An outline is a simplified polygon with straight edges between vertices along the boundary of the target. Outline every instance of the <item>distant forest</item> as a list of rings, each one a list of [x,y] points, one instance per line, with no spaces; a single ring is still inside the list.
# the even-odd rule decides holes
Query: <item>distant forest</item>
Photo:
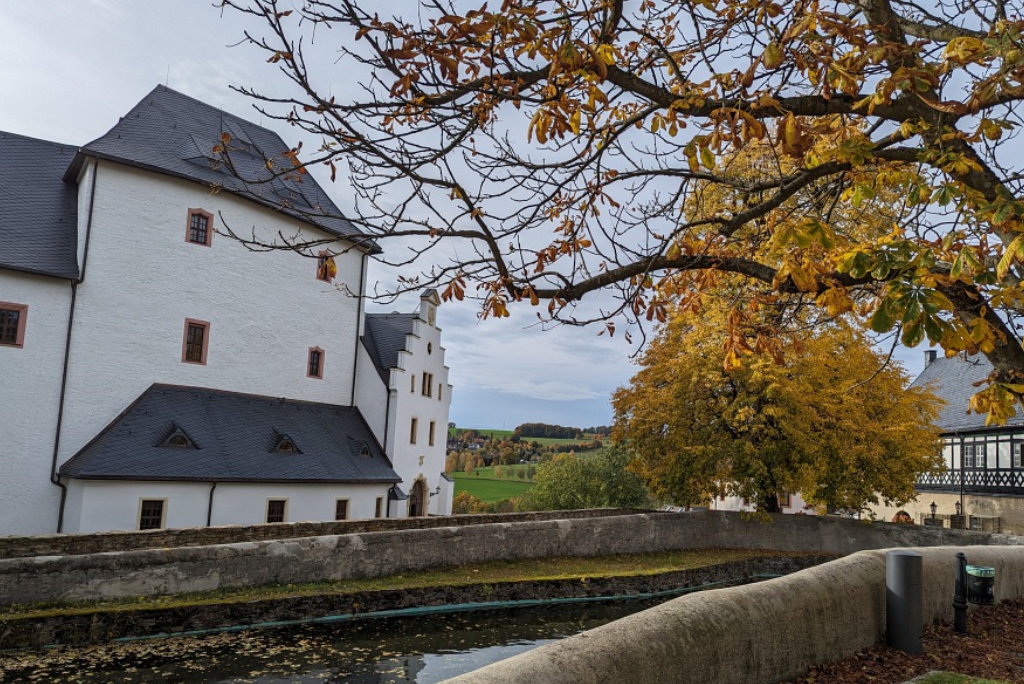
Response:
[[[580,439],[586,434],[610,435],[611,430],[610,426],[601,426],[584,428],[570,427],[540,423],[525,423],[515,428],[514,434],[524,438],[537,437],[563,439]]]

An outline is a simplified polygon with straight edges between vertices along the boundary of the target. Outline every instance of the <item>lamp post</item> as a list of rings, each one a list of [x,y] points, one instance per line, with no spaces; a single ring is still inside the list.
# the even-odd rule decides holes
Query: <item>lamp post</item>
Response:
[[[936,518],[937,506],[937,504],[933,501],[930,505],[929,507],[931,512],[931,518],[934,519]]]

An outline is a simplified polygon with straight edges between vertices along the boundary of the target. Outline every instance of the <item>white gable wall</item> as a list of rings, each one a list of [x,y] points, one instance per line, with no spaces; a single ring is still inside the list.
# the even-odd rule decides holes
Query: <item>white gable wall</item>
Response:
[[[408,495],[418,477],[424,478],[429,491],[433,492],[440,485],[448,498],[446,503],[441,495],[430,497],[429,512],[436,515],[450,512],[450,491],[443,486],[441,475],[445,466],[447,431],[452,389],[448,382],[448,369],[444,363],[444,350],[440,343],[441,330],[427,321],[427,301],[422,299],[420,316],[414,323],[413,334],[407,336],[405,350],[399,353],[399,369],[392,370],[392,385],[395,390],[392,400],[393,419],[389,426],[388,453],[392,457],[395,470],[403,478],[402,487]],[[434,374],[430,397],[423,394],[423,372]],[[416,444],[411,442],[411,425],[414,416],[417,420]],[[435,437],[433,447],[429,443],[429,425],[432,420],[435,425]],[[415,391],[411,390],[411,377],[415,377]]]
[[[203,387],[343,405],[350,405],[359,301],[316,279],[316,260],[285,250],[254,255],[240,243],[223,235],[213,235],[211,247],[188,243],[185,238],[189,208],[200,208],[213,214],[213,227],[223,231],[225,221],[237,235],[271,241],[279,233],[291,238],[318,239],[327,236],[288,217],[228,193],[213,194],[202,185],[105,161],[99,164],[86,279],[80,287],[72,349],[60,462],[70,458],[154,382]],[[185,319],[210,322],[207,364],[201,365],[181,362]],[[360,291],[362,252],[353,250],[337,257],[336,285]],[[323,380],[306,378],[308,348],[318,346],[325,351]]]
[[[389,388],[379,375],[375,365],[364,345],[360,341],[357,351],[358,357],[355,402],[378,442],[384,446],[388,419],[387,415],[388,409],[387,397]]]
[[[0,269],[0,301],[28,306],[24,343],[22,348],[0,345],[0,504],[0,535],[53,533],[56,529],[60,489],[50,482],[50,477],[72,284],[67,280]]]

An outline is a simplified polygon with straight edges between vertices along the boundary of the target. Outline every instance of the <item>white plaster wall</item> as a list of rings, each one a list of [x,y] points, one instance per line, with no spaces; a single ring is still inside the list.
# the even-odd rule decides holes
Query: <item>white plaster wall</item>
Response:
[[[69,484],[69,493],[65,511],[65,533],[85,533],[137,529],[140,499],[167,499],[165,506],[165,521],[168,528],[205,526],[210,485],[203,483],[92,481],[72,480]]]
[[[406,352],[399,354],[399,369],[392,371],[392,386],[396,391],[392,399],[393,424],[389,426],[388,451],[393,460],[394,468],[403,481],[401,487],[409,494],[415,480],[421,476],[426,479],[428,490],[433,492],[439,484],[445,492],[441,476],[445,466],[447,434],[452,388],[448,381],[448,369],[444,361],[445,350],[441,345],[441,328],[427,323],[427,308],[433,305],[422,299],[419,319],[415,321],[413,332],[406,340]],[[428,512],[435,513],[446,508],[450,511],[452,490],[448,490],[447,501],[441,501],[441,494],[431,497]],[[433,373],[432,397],[423,396],[422,389],[423,372]],[[417,444],[410,444],[411,421],[414,416],[418,419]],[[435,438],[433,447],[429,445],[428,434],[430,421],[435,421]],[[415,392],[410,391],[410,375],[416,376]],[[429,344],[432,352],[426,352]],[[438,396],[438,385],[442,388]]]
[[[452,514],[452,506],[454,491],[454,482],[442,477],[437,480],[440,487],[439,494],[431,498],[430,514],[446,516]]]
[[[727,496],[723,499],[719,497],[715,497],[709,507],[713,510],[728,511],[735,511],[752,512],[756,510],[756,505],[751,502],[744,503],[744,501],[741,497]],[[785,514],[798,514],[817,515],[816,510],[808,505],[799,493],[794,493],[790,495],[790,505],[781,507],[781,512]]]
[[[389,389],[378,373],[374,364],[361,341],[358,346],[358,358],[356,378],[356,391],[355,402],[378,442],[383,445],[385,440],[385,431],[387,420],[387,397]]]
[[[65,531],[71,533],[136,529],[140,499],[166,499],[166,527],[173,528],[206,526],[211,483],[91,481],[71,480],[66,506]],[[374,517],[376,497],[386,497],[389,484],[273,484],[219,483],[213,493],[212,525],[265,523],[267,499],[288,499],[286,522],[315,521],[334,521],[336,499],[349,499],[349,519]]]
[[[214,494],[213,525],[238,524],[257,524],[265,522],[267,499],[288,499],[286,522],[319,521],[334,521],[336,499],[349,498],[349,519],[374,518],[377,497],[385,497],[381,516],[385,516],[389,484],[269,484],[223,483],[218,486]]]
[[[24,347],[0,346],[0,535],[52,533],[56,532],[60,489],[49,481],[56,424],[71,292],[70,281],[0,269],[0,301],[28,305]]]
[[[154,382],[187,385],[345,405],[351,403],[355,343],[358,319],[358,301],[315,277],[316,261],[287,250],[255,254],[227,236],[215,234],[210,248],[185,241],[188,210],[197,207],[214,214],[213,227],[222,231],[226,223],[238,234],[271,240],[278,233],[303,240],[327,236],[276,212],[227,193],[213,194],[203,185],[101,161],[96,176],[97,186],[86,280],[80,287],[72,349],[65,419],[60,452],[61,463],[72,456]],[[188,364],[181,361],[185,318],[207,321],[211,324],[207,365]],[[334,285],[359,291],[361,252],[353,250],[336,258],[338,274]],[[307,349],[316,345],[325,350],[324,379],[306,378]]]

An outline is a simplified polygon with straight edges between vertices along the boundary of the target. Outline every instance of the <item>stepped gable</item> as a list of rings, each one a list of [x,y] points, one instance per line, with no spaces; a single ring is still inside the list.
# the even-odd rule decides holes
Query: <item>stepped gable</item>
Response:
[[[365,318],[365,330],[362,340],[382,380],[387,383],[390,369],[399,367],[398,360],[399,352],[405,350],[406,336],[413,333],[414,322],[418,317],[418,313],[391,313],[389,314],[367,314]]]
[[[60,468],[60,474],[81,479],[106,480],[332,483],[392,483],[401,481],[357,408],[298,401],[190,387],[154,384],[91,442]],[[280,450],[283,435],[296,449]]]
[[[0,132],[0,268],[70,279],[76,279],[79,274],[77,259],[77,187],[75,183],[62,180],[64,172],[73,158],[78,147]]]
[[[291,149],[276,133],[161,85],[144,98],[106,134],[84,146],[65,175],[65,180],[74,180],[82,163],[90,155],[220,188],[258,202],[301,221],[312,224],[331,234],[354,242],[370,252],[380,251],[373,241],[340,216],[341,212],[318,183],[308,174],[301,176],[301,182],[283,171],[293,168],[293,162],[283,155]],[[215,146],[224,145],[226,139],[227,153],[222,155],[214,152]],[[272,161],[273,171],[267,167]]]

